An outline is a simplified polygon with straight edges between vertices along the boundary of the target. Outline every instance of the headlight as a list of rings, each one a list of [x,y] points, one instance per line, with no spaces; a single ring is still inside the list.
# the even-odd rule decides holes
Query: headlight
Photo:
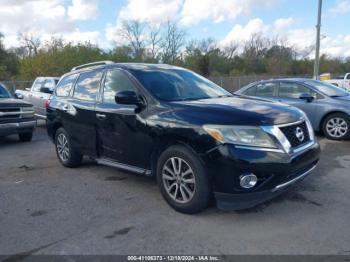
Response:
[[[203,127],[206,132],[215,139],[221,143],[228,143],[240,145],[260,147],[271,148],[277,148],[276,145],[269,135],[263,131],[260,127],[248,126],[236,126],[214,125],[204,125]]]

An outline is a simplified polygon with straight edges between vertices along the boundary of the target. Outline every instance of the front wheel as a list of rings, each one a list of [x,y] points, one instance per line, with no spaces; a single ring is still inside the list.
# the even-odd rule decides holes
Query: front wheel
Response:
[[[211,198],[211,187],[209,178],[204,166],[196,154],[184,146],[171,146],[160,155],[157,166],[157,179],[158,185],[163,196],[170,206],[179,212],[191,214],[199,212],[208,206]]]
[[[75,148],[73,146],[70,140],[68,133],[63,128],[59,128],[56,133],[55,138],[55,142],[56,152],[59,159],[62,164],[67,167],[76,167],[80,165],[82,160],[82,156],[79,151]]]
[[[326,137],[333,140],[342,140],[346,139],[350,137],[350,118],[346,114],[340,113],[336,113],[329,116],[324,120],[323,125],[323,131]]]

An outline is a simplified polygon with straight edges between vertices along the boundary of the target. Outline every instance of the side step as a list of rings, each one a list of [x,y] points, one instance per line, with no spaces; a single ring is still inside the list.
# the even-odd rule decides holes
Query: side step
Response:
[[[121,163],[117,162],[113,160],[104,158],[99,158],[101,159],[96,159],[97,163],[99,164],[117,168],[140,174],[148,176],[152,175],[151,174],[151,170],[149,170],[134,166]]]

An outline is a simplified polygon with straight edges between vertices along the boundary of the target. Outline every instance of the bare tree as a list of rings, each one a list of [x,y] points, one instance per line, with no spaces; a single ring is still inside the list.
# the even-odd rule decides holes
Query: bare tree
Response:
[[[35,37],[31,34],[25,33],[20,33],[19,36],[20,42],[21,40],[22,45],[26,50],[26,55],[29,56],[33,56],[38,54],[39,48],[41,44],[41,42],[39,38]]]
[[[231,42],[223,48],[222,47],[222,51],[224,55],[227,59],[233,59],[236,54],[238,50],[238,44],[233,42]]]
[[[123,21],[122,23],[122,27],[118,32],[119,36],[120,36],[125,40],[126,40],[133,52],[134,58],[141,60],[143,56],[144,52],[145,44],[145,39],[144,35],[145,27],[144,23],[139,22],[139,21],[134,20],[132,21]]]
[[[158,58],[161,47],[162,38],[161,33],[161,26],[151,25],[148,26],[149,34],[149,42],[151,58],[154,60],[157,60]]]
[[[163,38],[162,48],[163,54],[163,62],[168,63],[173,63],[178,59],[181,54],[181,48],[184,46],[185,42],[185,35],[186,35],[185,31],[179,28],[174,22],[168,21],[165,26],[165,30]]]

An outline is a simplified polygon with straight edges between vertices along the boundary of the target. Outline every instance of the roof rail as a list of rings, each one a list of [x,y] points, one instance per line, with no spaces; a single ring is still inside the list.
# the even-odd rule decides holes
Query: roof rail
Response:
[[[75,71],[79,69],[95,66],[102,65],[114,64],[114,62],[112,61],[97,61],[99,62],[94,62],[90,63],[77,66],[71,69],[71,71]]]

